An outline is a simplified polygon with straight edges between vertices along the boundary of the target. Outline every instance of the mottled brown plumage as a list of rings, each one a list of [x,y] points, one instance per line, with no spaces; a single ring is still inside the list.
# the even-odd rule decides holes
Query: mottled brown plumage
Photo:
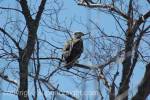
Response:
[[[81,37],[84,35],[82,32],[78,32],[74,33],[74,38],[68,41],[67,42],[64,47],[63,50],[63,59],[65,62],[64,68],[65,67],[67,67],[65,68],[70,69],[78,58],[80,58],[81,55],[83,51],[83,42]]]

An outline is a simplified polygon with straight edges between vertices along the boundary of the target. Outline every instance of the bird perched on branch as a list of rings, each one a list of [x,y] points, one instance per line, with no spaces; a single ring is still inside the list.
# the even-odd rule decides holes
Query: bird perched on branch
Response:
[[[67,41],[63,49],[63,56],[62,54],[63,60],[65,63],[64,67],[67,67],[65,68],[70,69],[81,55],[83,51],[83,41],[81,37],[84,36],[84,33],[80,32],[76,32],[75,31],[74,36],[71,40]]]

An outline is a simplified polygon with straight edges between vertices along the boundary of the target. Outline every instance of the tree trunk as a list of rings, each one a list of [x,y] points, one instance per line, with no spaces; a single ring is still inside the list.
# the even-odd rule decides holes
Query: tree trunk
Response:
[[[21,0],[19,1],[22,9],[22,12],[25,18],[28,30],[28,39],[26,45],[26,47],[22,50],[19,51],[19,66],[20,74],[19,72],[20,78],[20,83],[18,93],[18,99],[21,100],[27,100],[29,99],[28,94],[28,67],[29,61],[31,57],[31,56],[34,51],[35,46],[37,37],[37,32],[39,25],[40,20],[46,3],[46,0],[42,0],[38,9],[38,11],[36,15],[35,19],[33,19],[31,13],[30,15],[30,10],[28,6],[27,0]]]
[[[19,66],[20,74],[19,72],[20,76],[20,85],[18,95],[19,100],[28,100],[28,67],[29,61],[31,56],[34,51],[35,44],[36,38],[36,34],[32,34],[36,32],[35,29],[31,35],[30,36],[30,32],[28,37],[27,46],[23,49],[25,50],[20,51],[20,52],[19,56],[20,55]]]

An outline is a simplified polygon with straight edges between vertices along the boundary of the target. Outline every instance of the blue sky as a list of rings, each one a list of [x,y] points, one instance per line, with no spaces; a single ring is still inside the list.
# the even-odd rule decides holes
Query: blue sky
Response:
[[[68,27],[72,20],[73,22],[73,23],[71,27],[71,31],[79,31],[86,32],[90,31],[92,32],[96,32],[96,31],[93,25],[88,21],[90,17],[92,19],[104,29],[106,33],[116,35],[120,34],[116,32],[115,24],[116,26],[116,24],[112,16],[110,16],[107,14],[105,14],[98,10],[91,10],[87,8],[81,7],[83,6],[79,6],[73,1],[75,0],[64,0],[64,6],[62,10],[59,14],[60,22],[64,25],[68,24],[67,28]],[[57,75],[51,79],[54,84],[59,84],[60,89],[67,91],[80,91],[81,89],[84,85],[88,86],[90,86],[86,89],[90,91],[94,90],[95,81],[92,80],[85,83],[81,81],[79,81],[77,77],[75,77],[69,76],[71,77],[66,76],[62,73]],[[53,35],[53,31],[47,28],[43,29],[42,26],[39,30],[39,36],[44,38],[49,39],[50,42],[59,46],[60,47],[64,47],[62,46],[64,45],[59,43],[63,43],[66,41],[66,37],[61,32],[57,32],[54,34]],[[132,77],[131,84],[133,87],[134,88],[136,83],[139,83],[143,75],[144,71],[144,64],[140,63],[138,63],[135,71],[134,72],[134,76]],[[3,2],[0,2],[0,6],[5,6],[16,7],[16,4],[15,0],[3,0]],[[0,98],[3,100],[16,100],[17,98],[17,96],[7,95],[9,94],[5,94]],[[85,39],[85,42],[84,40],[85,48],[89,49],[89,47],[92,51],[92,46],[89,46],[89,40],[87,43]],[[46,68],[44,67],[41,72],[42,73],[48,72],[48,69],[46,64],[44,64],[42,65],[47,67]],[[86,61],[83,59],[84,55],[81,58],[81,60],[83,64],[86,63],[93,64],[89,61],[91,60]],[[44,47],[41,55],[43,56],[47,56],[49,53],[49,51],[47,51],[43,52],[44,51]],[[88,29],[80,24],[84,24],[90,27],[89,29]],[[4,23],[2,20],[0,23],[0,26],[4,24]],[[76,86],[75,82],[76,82],[81,85]],[[6,64],[2,61],[0,61],[3,64],[1,65],[5,65]],[[1,85],[6,89],[5,84]],[[0,16],[0,19],[4,19],[5,18]],[[43,37],[42,33],[44,33],[46,34]],[[96,34],[97,36],[97,33],[91,33],[94,35]],[[67,34],[67,39],[69,39],[69,37]],[[103,86],[103,91],[105,91],[105,89]],[[22,18],[22,16],[19,16],[19,18]],[[86,72],[89,70],[83,70]],[[45,33],[47,31],[49,33]],[[23,43],[22,46],[24,46]],[[120,78],[117,79],[120,80]],[[32,86],[33,85],[29,86],[32,87]]]

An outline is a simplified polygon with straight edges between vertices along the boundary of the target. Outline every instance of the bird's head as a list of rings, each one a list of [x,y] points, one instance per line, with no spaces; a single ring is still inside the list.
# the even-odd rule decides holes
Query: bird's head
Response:
[[[75,32],[74,34],[74,38],[79,39],[83,36],[84,36],[84,33],[80,32]]]

